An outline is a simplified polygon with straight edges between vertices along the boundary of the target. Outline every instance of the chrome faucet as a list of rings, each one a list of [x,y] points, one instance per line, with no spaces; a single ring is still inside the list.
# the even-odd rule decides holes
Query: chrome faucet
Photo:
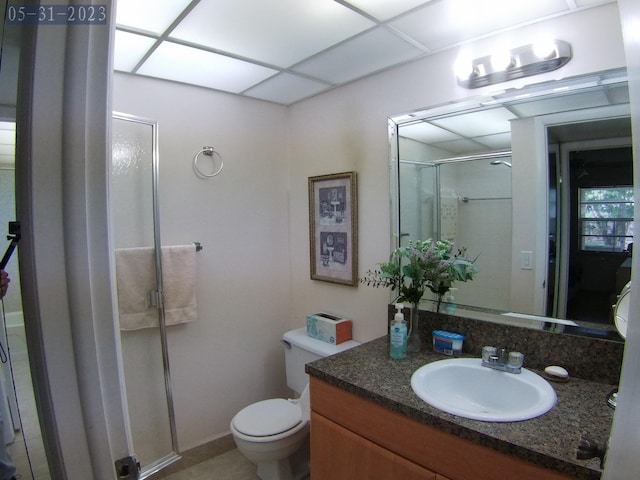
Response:
[[[522,353],[514,351],[510,352],[505,348],[496,349],[496,347],[490,346],[484,346],[482,352],[482,366],[509,373],[517,374],[521,373],[524,357]]]

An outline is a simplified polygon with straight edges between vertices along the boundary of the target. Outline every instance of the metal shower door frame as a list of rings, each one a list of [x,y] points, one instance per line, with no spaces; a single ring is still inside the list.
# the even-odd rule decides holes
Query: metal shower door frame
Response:
[[[114,111],[111,118],[148,125],[152,128],[152,200],[154,248],[155,252],[156,291],[151,293],[155,298],[158,311],[161,346],[165,387],[171,442],[173,453],[161,458],[147,466],[143,466],[139,478],[144,479],[156,473],[179,459],[178,450],[177,434],[170,368],[164,305],[162,270],[159,198],[159,164],[158,141],[158,122],[151,119]]]

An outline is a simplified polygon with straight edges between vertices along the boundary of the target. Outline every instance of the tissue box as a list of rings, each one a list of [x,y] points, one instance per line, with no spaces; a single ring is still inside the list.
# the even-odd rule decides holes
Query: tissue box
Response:
[[[307,315],[306,322],[306,327],[307,335],[313,338],[332,344],[336,345],[349,340],[352,338],[352,324],[351,320],[326,313],[317,313]]]

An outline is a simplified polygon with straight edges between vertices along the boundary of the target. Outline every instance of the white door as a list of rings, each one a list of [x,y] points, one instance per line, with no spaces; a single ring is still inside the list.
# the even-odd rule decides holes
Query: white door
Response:
[[[122,368],[114,319],[114,291],[107,197],[107,160],[110,154],[109,136],[111,117],[109,94],[111,21],[113,17],[111,2],[104,2],[107,8],[107,24],[87,26],[65,25],[37,25],[29,28],[23,44],[17,105],[17,217],[21,222],[20,271],[27,336],[34,364],[34,381],[52,479],[91,479],[138,478],[134,465],[125,465],[121,471],[131,471],[127,476],[117,475],[115,462],[132,454],[125,402],[120,380]]]

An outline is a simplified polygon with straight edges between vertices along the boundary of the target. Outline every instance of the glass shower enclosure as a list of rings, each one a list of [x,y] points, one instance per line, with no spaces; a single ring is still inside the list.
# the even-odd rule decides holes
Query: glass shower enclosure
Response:
[[[483,281],[468,283],[456,282],[455,287],[455,297],[458,304],[467,306],[482,305],[486,308],[507,311],[509,307],[509,281],[511,274],[512,202],[510,157],[505,155],[483,154],[455,159],[423,161],[400,157],[398,167],[398,186],[400,202],[398,229],[398,246],[407,246],[411,241],[430,239],[453,241],[457,248],[466,248],[469,258],[475,258],[479,271],[477,278]]]
[[[116,278],[118,285],[118,308],[120,315],[120,334],[125,387],[133,449],[133,453],[141,465],[141,479],[146,478],[179,459],[174,414],[168,353],[162,299],[162,273],[159,222],[158,195],[158,151],[157,147],[158,127],[155,121],[114,112],[112,124],[112,155],[109,190],[110,198],[111,223],[116,262]],[[126,274],[123,268],[118,268],[120,256],[130,252],[143,252],[152,259],[146,264],[152,287],[143,301],[149,302],[145,307],[156,307],[157,319],[144,328],[129,328],[123,320],[124,291],[120,290],[126,279],[121,277]]]

